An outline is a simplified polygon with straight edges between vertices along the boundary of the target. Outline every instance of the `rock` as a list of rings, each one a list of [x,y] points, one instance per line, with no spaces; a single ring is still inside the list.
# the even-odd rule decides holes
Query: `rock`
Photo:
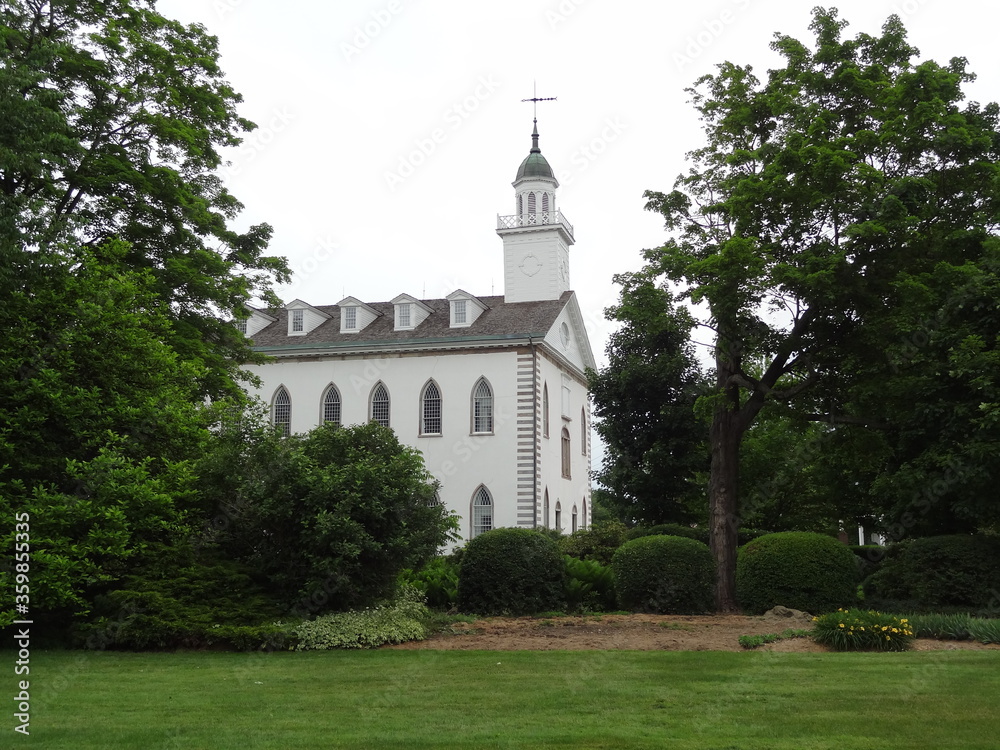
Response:
[[[808,622],[812,622],[812,615],[796,609],[792,609],[779,605],[774,607],[763,615],[764,618],[779,620],[786,620]]]

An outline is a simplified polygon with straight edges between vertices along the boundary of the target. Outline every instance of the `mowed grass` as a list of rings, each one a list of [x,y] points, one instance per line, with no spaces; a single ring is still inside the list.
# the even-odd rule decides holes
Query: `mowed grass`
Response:
[[[266,748],[681,748],[721,750],[886,749],[996,748],[1000,715],[1000,650],[877,654],[806,654],[703,652],[573,652],[397,651],[248,654],[187,652],[183,653],[40,652],[31,654],[31,737],[18,735],[8,710],[3,747],[78,748],[186,748],[212,750]],[[11,676],[6,692],[15,695]]]

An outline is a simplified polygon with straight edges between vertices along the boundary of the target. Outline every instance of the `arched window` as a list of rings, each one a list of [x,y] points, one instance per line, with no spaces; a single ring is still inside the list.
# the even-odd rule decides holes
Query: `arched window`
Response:
[[[547,192],[541,194],[542,196],[541,205],[543,213],[548,213],[549,209],[549,196]]]
[[[440,390],[434,381],[429,381],[424,387],[421,398],[421,414],[420,433],[426,435],[431,434],[436,435],[442,433],[442,400]]]
[[[555,507],[555,518],[554,527],[557,531],[561,531],[561,502],[557,500]]]
[[[581,455],[587,456],[588,428],[587,417],[585,407],[581,409],[580,421],[581,427]]]
[[[578,528],[578,516],[577,507],[575,504],[572,509],[571,522],[571,533],[575,533]]]
[[[549,436],[549,399],[547,385],[543,383],[542,406],[543,437],[548,438]]]
[[[485,378],[480,378],[475,387],[473,393],[473,433],[493,433],[493,392]]]
[[[323,423],[328,423],[341,424],[342,407],[340,394],[335,386],[331,384],[328,388],[324,395],[322,407]]]
[[[291,403],[289,393],[282,385],[276,392],[273,400],[272,411],[272,424],[280,428],[283,435],[287,437],[290,433],[291,417]]]
[[[472,501],[472,539],[480,534],[493,528],[493,504],[491,496],[489,492],[485,487],[481,485],[474,494]]]
[[[370,407],[370,419],[385,427],[389,427],[390,415],[390,404],[389,395],[387,389],[383,383],[379,382],[372,391]]]
[[[517,199],[517,212],[518,216],[523,215],[523,194],[518,194]]]
[[[571,478],[571,446],[570,435],[568,429],[564,427],[561,434],[561,454],[562,476],[566,478]]]
[[[528,207],[528,213],[532,215],[536,213],[536,197],[534,192],[528,192],[528,199],[527,203]]]
[[[544,492],[543,509],[543,517],[542,521],[545,528],[549,528],[550,506],[549,495],[547,487]]]

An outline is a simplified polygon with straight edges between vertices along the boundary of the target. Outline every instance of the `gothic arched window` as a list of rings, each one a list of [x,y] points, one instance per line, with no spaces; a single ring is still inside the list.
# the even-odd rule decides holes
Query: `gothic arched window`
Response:
[[[389,427],[390,415],[390,403],[388,391],[384,384],[380,382],[376,386],[372,391],[370,407],[370,419],[385,427]]]
[[[480,378],[475,387],[473,393],[473,433],[493,433],[493,392],[485,378]]]
[[[280,428],[283,435],[287,437],[290,433],[291,417],[291,406],[290,395],[283,385],[276,392],[273,400],[272,409],[272,424]]]
[[[420,433],[426,435],[437,435],[442,433],[442,399],[440,389],[434,381],[429,381],[424,387],[421,398],[421,412]]]
[[[481,485],[474,494],[472,502],[472,536],[473,538],[484,532],[493,529],[493,503],[492,498],[489,492],[485,487]]]
[[[342,405],[340,393],[335,386],[331,384],[327,389],[324,395],[322,409],[323,407],[323,416],[322,423],[328,423],[341,424]]]

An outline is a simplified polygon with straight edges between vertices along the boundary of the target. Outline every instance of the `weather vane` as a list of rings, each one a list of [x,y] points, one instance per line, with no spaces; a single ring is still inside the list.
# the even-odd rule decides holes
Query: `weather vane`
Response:
[[[523,102],[533,102],[534,113],[533,115],[537,120],[537,102],[542,101],[556,101],[558,97],[542,98],[537,97],[537,86],[535,82],[533,82],[533,96],[534,97],[520,100]]]

